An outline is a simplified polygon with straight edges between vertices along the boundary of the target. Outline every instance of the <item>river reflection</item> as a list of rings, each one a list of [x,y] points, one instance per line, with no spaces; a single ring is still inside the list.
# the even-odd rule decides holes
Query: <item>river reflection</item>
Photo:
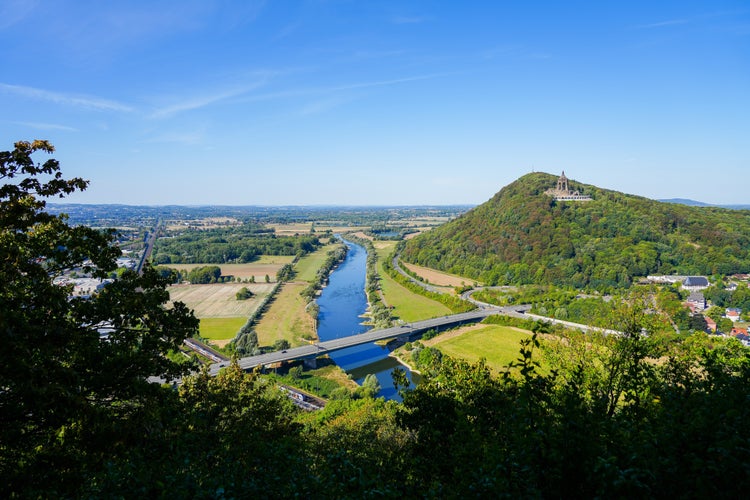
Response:
[[[317,300],[320,310],[318,318],[318,337],[322,341],[354,335],[368,331],[370,327],[362,324],[364,314],[367,308],[365,289],[365,281],[367,252],[362,246],[344,240],[349,250],[345,261],[334,270],[330,277],[329,282]],[[392,370],[397,367],[404,369],[411,381],[411,372],[389,356],[387,348],[371,343],[345,349],[329,354],[335,363],[350,374],[360,384],[369,373],[375,374],[381,386],[380,396],[396,400],[401,399],[393,386],[391,375]]]

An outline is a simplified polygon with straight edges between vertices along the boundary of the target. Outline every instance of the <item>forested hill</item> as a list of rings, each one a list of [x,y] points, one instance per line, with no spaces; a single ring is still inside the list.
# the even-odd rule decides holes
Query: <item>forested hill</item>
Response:
[[[591,197],[594,201],[557,201],[543,192],[556,185],[557,176],[541,173],[530,173],[505,187],[488,201],[454,220],[406,243],[402,256],[406,261],[458,274],[489,284],[563,284],[600,288],[629,285],[634,278],[651,274],[725,274],[750,272],[750,212],[710,207],[695,207],[661,202],[574,182],[569,187]]]

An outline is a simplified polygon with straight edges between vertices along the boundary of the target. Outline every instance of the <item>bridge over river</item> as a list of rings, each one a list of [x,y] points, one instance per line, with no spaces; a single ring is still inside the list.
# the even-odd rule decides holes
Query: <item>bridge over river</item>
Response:
[[[480,321],[488,316],[496,314],[515,315],[521,316],[527,307],[486,307],[474,311],[420,321],[380,330],[372,330],[359,334],[280,351],[242,358],[237,361],[242,370],[249,370],[259,366],[264,366],[301,359],[312,364],[317,357],[339,350],[358,345],[397,338],[407,339],[411,336],[434,329]],[[213,363],[209,370],[210,375],[216,375],[221,368],[228,363]]]

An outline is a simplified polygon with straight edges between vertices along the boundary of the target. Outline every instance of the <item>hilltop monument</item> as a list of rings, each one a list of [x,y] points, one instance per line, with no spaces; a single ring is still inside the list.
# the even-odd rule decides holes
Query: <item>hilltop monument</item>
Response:
[[[581,195],[579,191],[570,189],[568,179],[563,171],[557,182],[556,187],[548,189],[544,194],[551,196],[556,200],[565,201],[592,201],[591,197],[587,195]]]

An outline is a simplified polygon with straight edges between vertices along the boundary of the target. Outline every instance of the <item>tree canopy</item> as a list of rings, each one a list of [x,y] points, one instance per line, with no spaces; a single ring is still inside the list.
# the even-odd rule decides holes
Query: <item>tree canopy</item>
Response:
[[[31,157],[36,153],[51,153],[55,150],[47,141],[17,142],[13,150],[0,152],[0,208],[0,318],[0,342],[3,346],[0,367],[0,421],[4,422],[0,440],[0,479],[12,492],[31,476],[38,485],[49,479],[52,488],[77,480],[77,468],[127,442],[128,429],[143,417],[147,407],[161,398],[159,385],[149,384],[148,377],[176,378],[186,369],[162,355],[197,331],[197,320],[181,302],[165,308],[168,297],[165,280],[147,266],[142,276],[128,271],[89,300],[70,298],[71,288],[54,282],[67,271],[77,269],[95,278],[105,278],[114,268],[119,249],[113,245],[114,231],[98,231],[82,226],[69,226],[64,215],[53,216],[44,211],[47,197],[66,195],[86,188],[87,182],[79,178],[63,179],[57,160],[49,159],[38,165]],[[112,443],[112,432],[121,437]]]

